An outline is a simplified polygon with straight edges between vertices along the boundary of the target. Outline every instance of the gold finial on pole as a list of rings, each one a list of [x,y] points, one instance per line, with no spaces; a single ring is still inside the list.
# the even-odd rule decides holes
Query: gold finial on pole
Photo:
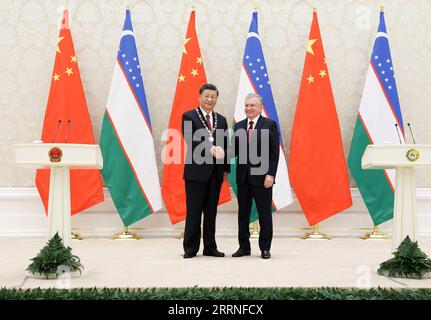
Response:
[[[316,224],[312,226],[312,232],[307,233],[303,236],[299,238],[306,240],[308,239],[319,240],[327,240],[331,239],[330,237],[325,234],[320,232],[318,226],[318,224]]]
[[[110,238],[113,240],[139,240],[140,238],[137,233],[129,232],[128,227],[123,227],[123,231],[115,234]]]
[[[313,13],[316,13],[317,11],[316,7],[313,7]]]
[[[373,230],[372,232],[367,233],[364,235],[359,238],[361,238],[365,240],[386,240],[390,238],[385,234],[381,232],[380,231],[378,225],[374,225]]]
[[[259,236],[260,229],[259,226],[258,220],[255,220],[252,224],[252,231],[250,236],[252,237],[250,238],[258,238]]]
[[[380,6],[380,11],[383,12],[384,12],[384,6]]]

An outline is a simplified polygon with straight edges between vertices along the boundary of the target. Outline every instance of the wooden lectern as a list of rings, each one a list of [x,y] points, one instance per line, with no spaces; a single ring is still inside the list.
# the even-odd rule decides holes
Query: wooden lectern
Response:
[[[99,145],[59,143],[34,143],[32,144],[19,144],[15,145],[15,163],[23,166],[35,168],[51,168],[50,181],[48,211],[48,232],[47,236],[49,240],[57,232],[62,239],[65,246],[70,246],[71,238],[71,211],[70,188],[70,169],[99,169],[103,168],[103,160]]]
[[[416,241],[417,226],[416,205],[416,192],[414,168],[418,166],[431,166],[431,145],[417,144],[389,144],[385,145],[368,145],[362,157],[362,169],[396,169],[393,233],[392,250],[394,251],[405,238],[408,235],[412,241]]]

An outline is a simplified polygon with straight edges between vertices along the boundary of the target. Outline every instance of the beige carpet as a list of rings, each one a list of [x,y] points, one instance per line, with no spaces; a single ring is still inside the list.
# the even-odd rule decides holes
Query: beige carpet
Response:
[[[197,286],[208,287],[328,287],[356,287],[363,288],[376,287],[413,288],[426,287],[431,288],[431,279],[417,280],[393,279],[376,275],[376,271],[380,263],[391,257],[391,241],[362,240],[355,238],[337,238],[327,241],[307,240],[285,237],[273,238],[272,259],[266,260],[261,259],[256,239],[252,239],[252,256],[232,259],[231,255],[237,248],[237,240],[233,237],[217,237],[218,249],[228,255],[223,258],[205,257],[200,254],[192,259],[182,259],[182,240],[167,238],[150,238],[139,240],[116,241],[105,239],[72,240],[73,254],[78,255],[87,271],[83,277],[57,280],[44,280],[27,277],[25,270],[31,260],[45,244],[44,238],[0,238],[0,287],[16,288],[55,287],[181,287]],[[419,242],[422,249],[431,256],[431,238],[422,238]]]

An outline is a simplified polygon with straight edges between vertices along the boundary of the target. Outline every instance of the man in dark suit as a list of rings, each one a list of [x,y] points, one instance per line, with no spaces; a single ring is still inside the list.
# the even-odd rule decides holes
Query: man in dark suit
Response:
[[[261,115],[263,102],[261,96],[255,93],[251,93],[246,96],[245,103],[245,109],[246,119],[238,122],[235,126],[235,132],[232,143],[237,159],[237,164],[236,181],[238,189],[237,195],[238,203],[239,249],[231,256],[236,257],[246,256],[251,255],[249,223],[253,198],[255,201],[258,212],[260,228],[259,243],[262,259],[269,259],[271,256],[270,251],[273,233],[272,212],[272,187],[275,182],[275,178],[279,159],[279,133],[276,122]]]
[[[204,245],[203,256],[224,257],[224,253],[218,251],[215,239],[216,214],[222,182],[226,178],[231,166],[227,165],[228,129],[226,118],[213,111],[217,101],[219,92],[213,84],[205,84],[200,88],[199,107],[184,113],[182,117],[182,125],[183,135],[187,145],[186,163],[184,169],[184,174],[186,193],[186,204],[187,210],[183,244],[184,252],[183,258],[193,258],[199,250],[201,231],[201,216],[203,211],[203,241]]]

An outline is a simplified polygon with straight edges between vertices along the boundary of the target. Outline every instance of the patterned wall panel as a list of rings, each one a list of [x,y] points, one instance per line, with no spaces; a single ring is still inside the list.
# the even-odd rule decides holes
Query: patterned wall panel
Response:
[[[427,16],[431,9],[431,0],[322,0],[318,1],[292,0],[242,1],[238,0],[196,1],[161,0],[157,1],[69,0],[73,37],[96,140],[99,141],[101,122],[109,88],[126,4],[131,8],[158,155],[163,147],[160,137],[167,126],[177,79],[184,37],[190,11],[193,5],[197,12],[197,29],[208,80],[218,85],[221,92],[217,109],[231,120],[233,113],[241,61],[252,10],[256,5],[259,11],[260,30],[266,61],[283,132],[287,153],[303,64],[313,5],[317,7],[322,35],[343,136],[345,152],[347,156],[364,83],[368,60],[377,26],[380,4],[385,6],[386,18],[403,115],[406,122],[411,122],[418,142],[431,143],[431,110],[429,106],[431,63],[428,55],[431,50],[431,19]],[[0,187],[34,186],[34,171],[15,167],[13,163],[13,143],[30,142],[40,137],[44,111],[48,95],[63,1],[31,0],[0,1]],[[418,187],[431,187],[431,170],[418,170]],[[161,175],[162,165],[159,156],[158,163]],[[350,177],[351,186],[356,185]]]

